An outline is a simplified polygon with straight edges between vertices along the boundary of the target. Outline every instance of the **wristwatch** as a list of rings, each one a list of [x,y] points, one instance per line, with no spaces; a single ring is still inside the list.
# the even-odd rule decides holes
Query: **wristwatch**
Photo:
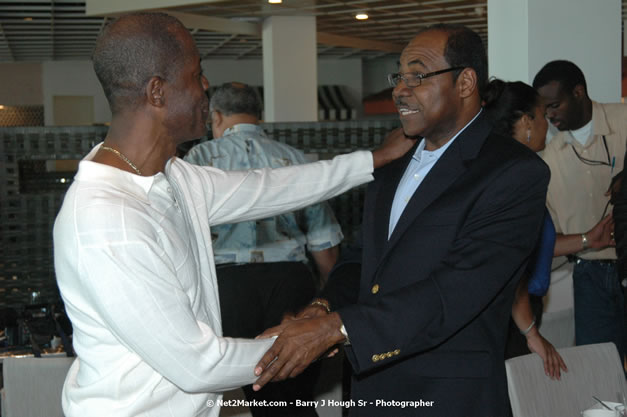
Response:
[[[351,345],[350,340],[344,324],[342,324],[341,328],[340,326],[340,331],[345,338],[344,345]]]

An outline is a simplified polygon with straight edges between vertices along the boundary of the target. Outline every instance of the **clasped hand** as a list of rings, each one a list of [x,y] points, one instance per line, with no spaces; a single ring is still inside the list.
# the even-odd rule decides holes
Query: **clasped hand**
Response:
[[[270,381],[278,381],[297,376],[306,369],[309,364],[321,356],[331,348],[345,339],[340,330],[342,323],[338,313],[327,314],[325,310],[314,306],[310,306],[297,315],[286,317],[281,324],[267,330],[256,338],[266,338],[278,336],[271,348],[264,355],[255,368],[255,375],[259,376],[258,380],[253,384],[253,390],[257,391]]]

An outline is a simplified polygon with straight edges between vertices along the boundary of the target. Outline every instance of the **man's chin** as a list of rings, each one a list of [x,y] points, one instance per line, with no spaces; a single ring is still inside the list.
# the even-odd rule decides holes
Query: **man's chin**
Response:
[[[424,139],[422,138],[424,137],[419,134],[414,134],[412,135],[404,132],[405,136],[409,139],[418,140]]]
[[[415,127],[413,127],[408,124],[406,124],[401,121],[402,127],[403,132],[406,137],[412,139],[421,139],[422,137],[419,131],[420,130]]]
[[[559,122],[551,122],[553,126],[554,127],[559,131],[563,131],[570,130],[563,124],[565,123],[561,122],[557,121]]]

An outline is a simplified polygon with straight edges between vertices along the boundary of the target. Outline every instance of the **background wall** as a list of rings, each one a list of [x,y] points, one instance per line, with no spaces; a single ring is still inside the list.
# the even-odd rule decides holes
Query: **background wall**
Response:
[[[616,35],[621,33],[621,0],[590,1],[586,0],[488,0],[488,24],[490,28],[488,46],[488,53],[490,74],[510,81],[518,80],[531,83],[535,75],[547,62],[558,59],[565,59],[575,62],[582,70],[586,77],[590,98],[603,102],[619,102],[621,95],[621,62],[622,56],[621,37]]]
[[[347,105],[357,109],[357,117],[363,116],[363,108],[362,104],[363,92],[362,59],[318,59],[318,85],[338,85],[342,86],[342,91],[347,102]]]
[[[358,110],[358,115],[363,115],[361,102],[363,89],[362,82],[362,59],[319,59],[317,63],[318,67],[318,85],[341,85],[347,101]],[[257,86],[263,85],[263,66],[261,60],[203,60],[202,65],[205,75],[212,86],[217,86],[226,82],[238,81]],[[298,96],[293,98],[298,101]]]
[[[43,104],[42,80],[42,67],[41,63],[20,62],[16,63],[0,63],[0,94],[0,104],[10,106],[33,105],[39,105]]]
[[[383,58],[371,60],[364,63],[362,67],[363,79],[363,91],[364,97],[377,93],[390,87],[387,81],[387,76],[389,73],[398,72],[398,62],[400,55],[396,57]]]
[[[54,124],[53,119],[54,112],[53,107],[54,96],[94,96],[94,101],[93,105],[94,111],[93,122],[97,124],[105,123],[110,121],[111,116],[105,96],[94,72],[91,61],[45,61],[42,67],[42,80],[44,113],[45,125],[49,126]]]
[[[53,109],[54,96],[92,96],[94,100],[94,123],[99,124],[110,122],[111,115],[105,98],[90,61],[49,61],[41,63],[0,63],[0,79],[6,80],[0,84],[0,104],[9,105],[44,105],[45,125],[50,126],[54,124]],[[358,110],[358,116],[363,115],[361,102],[365,84],[370,91],[379,91],[386,87],[385,75],[388,71],[385,63],[375,62],[372,70],[370,63],[362,64],[362,59],[318,59],[318,77],[320,85],[341,85],[347,101]],[[254,85],[263,85],[262,60],[207,60],[202,62],[203,69],[211,85],[217,85],[230,81],[239,81]],[[362,77],[362,70],[371,75],[367,81]]]
[[[263,85],[263,66],[261,60],[203,60],[201,64],[205,75],[211,86],[217,86],[226,82],[239,81],[251,85],[258,86]]]
[[[537,0],[530,3],[529,18],[535,28],[541,28],[541,30],[529,30],[529,44],[533,48],[543,45],[539,53],[532,55],[529,63],[530,79],[532,79],[545,63],[555,59],[567,59],[576,63],[585,74],[590,97],[595,100],[603,102],[619,102],[621,95],[621,38],[615,34],[620,33],[621,22],[621,5],[619,0],[590,1],[578,0],[573,5],[573,0],[561,0],[541,1]],[[564,39],[564,31],[568,32],[568,39]],[[559,25],[555,20],[559,15]],[[565,29],[566,25],[573,29]]]

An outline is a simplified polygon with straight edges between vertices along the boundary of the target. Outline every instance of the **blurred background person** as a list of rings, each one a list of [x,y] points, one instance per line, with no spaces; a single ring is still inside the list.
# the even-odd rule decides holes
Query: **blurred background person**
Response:
[[[547,375],[559,378],[560,369],[567,369],[562,359],[553,346],[539,333],[543,308],[542,298],[547,292],[550,282],[551,265],[552,257],[572,254],[582,249],[577,245],[581,240],[581,234],[556,236],[555,228],[547,209],[540,238],[526,272],[518,286],[512,310],[512,318],[506,351],[507,358],[534,352],[542,357]],[[505,82],[494,78],[489,84],[484,95],[484,109],[494,125],[494,131],[506,137],[511,137],[536,152],[544,150],[548,123],[544,116],[544,105],[541,97],[532,87],[522,82]],[[608,215],[586,233],[590,247],[603,247],[610,245],[612,228],[612,219]]]
[[[608,191],[613,175],[623,169],[627,137],[627,105],[618,103],[607,104],[595,102],[588,96],[586,80],[580,68],[570,61],[557,60],[546,64],[535,76],[533,86],[543,98],[548,119],[559,131],[548,144],[542,156],[551,169],[551,177],[547,197],[547,206],[555,225],[559,243],[560,235],[568,235],[574,266],[573,279],[575,319],[575,337],[577,345],[607,342],[612,342],[617,346],[621,359],[625,357],[627,337],[623,292],[616,269],[616,253],[613,241],[592,242],[591,237],[587,231],[610,211]]]

